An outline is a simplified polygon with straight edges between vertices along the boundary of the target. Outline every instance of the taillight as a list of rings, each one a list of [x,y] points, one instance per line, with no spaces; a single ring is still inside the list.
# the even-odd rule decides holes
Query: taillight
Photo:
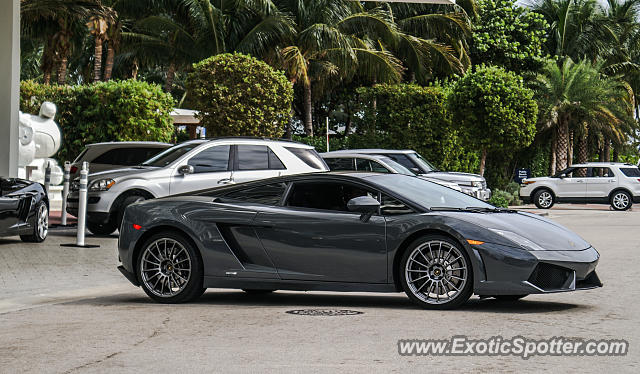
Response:
[[[133,228],[136,230],[140,230],[142,228],[141,226],[137,224],[133,224]]]
[[[640,182],[640,178],[636,179]]]
[[[71,174],[75,174],[77,171],[78,170],[77,166],[71,166],[70,171]]]

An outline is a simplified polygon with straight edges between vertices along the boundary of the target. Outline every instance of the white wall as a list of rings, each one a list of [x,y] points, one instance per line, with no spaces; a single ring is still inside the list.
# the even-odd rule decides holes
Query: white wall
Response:
[[[19,30],[19,24],[20,4],[19,0],[0,0],[0,7],[0,176],[17,176],[18,152],[18,126],[20,61]]]

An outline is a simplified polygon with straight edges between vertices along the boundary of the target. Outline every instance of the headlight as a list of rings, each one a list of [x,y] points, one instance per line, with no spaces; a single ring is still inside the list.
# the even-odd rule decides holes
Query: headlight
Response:
[[[516,233],[510,231],[495,229],[490,228],[490,230],[499,235],[517,244],[524,249],[531,251],[541,251],[546,250],[537,244],[526,238]]]
[[[101,180],[97,180],[90,182],[88,190],[91,191],[106,191],[110,189],[116,182],[112,179],[99,179]]]
[[[472,183],[470,184],[474,187],[482,189],[483,187],[483,182],[481,181],[475,181],[471,182]]]

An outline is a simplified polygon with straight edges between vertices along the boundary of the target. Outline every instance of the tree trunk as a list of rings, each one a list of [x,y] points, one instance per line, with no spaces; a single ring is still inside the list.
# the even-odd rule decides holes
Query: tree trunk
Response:
[[[557,141],[556,170],[559,171],[563,170],[567,168],[567,161],[569,138],[568,118],[564,117],[559,119],[557,131],[558,131]]]
[[[578,138],[577,145],[577,163],[579,164],[586,163],[588,160],[588,151],[587,134],[586,134]]]
[[[568,151],[568,165],[572,165],[573,163],[574,143],[574,133],[575,132],[571,131],[569,136]]]
[[[102,65],[103,45],[103,41],[101,36],[95,36],[94,59],[93,82],[100,82],[102,75]]]
[[[175,78],[176,68],[175,63],[170,63],[170,64],[167,72],[165,84],[164,91],[170,93],[173,86],[174,78]]]
[[[484,175],[486,162],[487,155],[487,151],[486,148],[483,148],[481,152],[480,167],[479,173],[482,177]]]
[[[617,148],[615,146],[613,149],[613,162],[619,162],[619,152]]]
[[[108,41],[107,49],[107,53],[105,66],[103,78],[104,81],[108,81],[111,79],[113,68],[114,62],[115,50],[111,41]]]
[[[550,156],[550,175],[555,175],[556,173],[556,162],[557,144],[557,140],[556,131],[552,131],[551,147]]]
[[[133,65],[131,73],[131,77],[133,80],[137,80],[138,70],[139,72],[139,66],[137,58],[133,60]]]
[[[311,84],[304,84],[304,128],[306,136],[313,136],[312,110],[312,95]]]
[[[604,142],[603,152],[604,154],[604,162],[610,162],[611,152],[611,143],[608,138],[607,140],[605,137]]]
[[[52,67],[47,67],[43,72],[43,81],[45,85],[49,85],[51,80],[52,72]]]
[[[67,69],[68,59],[66,55],[62,57],[58,63],[58,72],[57,83],[60,85],[64,85],[66,82]]]

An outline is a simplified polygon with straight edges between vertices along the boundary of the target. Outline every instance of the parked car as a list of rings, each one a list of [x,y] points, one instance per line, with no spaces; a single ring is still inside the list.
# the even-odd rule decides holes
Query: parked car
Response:
[[[267,292],[279,289],[386,292],[405,292],[411,300],[426,308],[444,309],[460,306],[473,294],[513,301],[526,295],[596,288],[602,286],[595,270],[600,255],[593,247],[573,232],[538,215],[495,207],[467,195],[414,176],[374,173],[342,172],[292,175],[142,202],[127,208],[120,232],[119,245],[120,270],[131,283],[142,287],[149,297],[161,303],[187,302],[197,298],[209,287],[243,289],[248,292]]]
[[[89,144],[83,150],[76,158],[71,165],[70,175],[72,179],[78,176],[83,162],[89,162],[91,173],[138,165],[154,156],[160,152],[172,146],[171,144],[158,142],[134,141],[126,141],[124,142],[109,142]]]
[[[212,140],[194,140],[179,144],[134,167],[90,174],[88,188],[87,227],[94,234],[107,235],[115,231],[120,225],[125,208],[132,203],[148,199],[189,192],[201,189],[289,174],[328,171],[328,167],[312,146],[294,142],[260,139],[234,138],[221,138]],[[68,212],[77,216],[78,202],[78,180],[74,180],[68,200]]]
[[[417,174],[396,162],[387,156],[378,155],[338,152],[327,152],[320,154],[328,165],[331,171],[357,171],[401,174],[413,176]],[[457,183],[449,182],[439,179],[426,177],[422,174],[421,178],[434,182],[461,192],[462,191]]]
[[[22,240],[26,242],[41,242],[46,239],[48,232],[49,202],[45,188],[39,183],[21,179],[0,177],[0,236],[10,236],[19,235]]]
[[[439,170],[431,164],[419,154],[412,150],[363,149],[358,149],[354,150],[343,150],[334,152],[366,154],[379,155],[383,155],[388,157],[417,174],[431,178],[458,184],[463,192],[480,199],[487,201],[491,196],[491,191],[487,186],[485,178],[477,174],[464,173],[458,172],[447,172]]]
[[[538,208],[549,209],[556,203],[593,203],[610,204],[614,210],[628,210],[634,202],[640,202],[640,171],[637,166],[626,163],[614,163],[592,162],[590,163],[573,165],[550,177],[528,178],[523,180],[520,191],[520,197],[526,203],[533,202]]]

